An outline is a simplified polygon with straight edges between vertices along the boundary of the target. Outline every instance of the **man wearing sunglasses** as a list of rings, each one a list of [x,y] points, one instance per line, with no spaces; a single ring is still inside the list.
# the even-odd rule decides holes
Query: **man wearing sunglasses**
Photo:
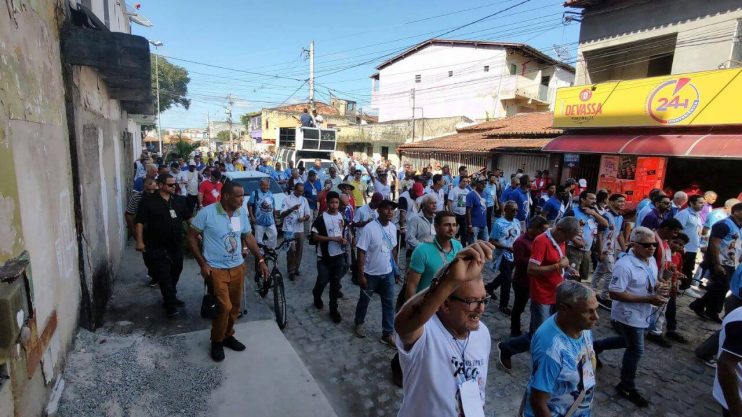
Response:
[[[469,246],[457,254],[453,261],[440,270],[430,287],[413,296],[401,309],[395,318],[396,343],[405,380],[403,401],[398,416],[458,416],[476,409],[481,413],[485,402],[485,391],[491,342],[489,330],[480,320],[489,298],[485,290],[481,274],[484,264],[491,259],[494,248],[490,243],[480,241]]]
[[[647,407],[650,403],[637,389],[635,382],[638,366],[644,350],[644,333],[652,320],[653,306],[663,306],[668,300],[661,289],[663,284],[658,278],[658,268],[653,256],[659,244],[654,231],[642,226],[633,229],[630,237],[631,249],[628,254],[617,261],[615,265],[609,290],[612,301],[611,319],[617,322],[617,327],[621,335],[594,341],[596,355],[605,350],[625,348],[621,369],[620,383],[616,387],[618,394],[640,407]]]
[[[186,202],[185,197],[176,194],[176,178],[169,174],[164,174],[157,177],[159,191],[142,198],[136,216],[136,250],[142,252],[153,280],[158,282],[168,318],[174,318],[179,315],[178,308],[183,306],[184,302],[178,299],[176,286],[183,267],[183,222],[188,220],[192,217],[192,213]]]

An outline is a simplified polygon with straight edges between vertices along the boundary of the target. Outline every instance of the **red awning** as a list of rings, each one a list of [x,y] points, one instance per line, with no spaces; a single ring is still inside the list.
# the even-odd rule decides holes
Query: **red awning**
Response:
[[[735,158],[742,159],[742,134],[658,134],[656,135],[565,135],[555,138],[542,149],[546,152],[573,153],[620,154],[633,155],[664,156],[725,158]]]

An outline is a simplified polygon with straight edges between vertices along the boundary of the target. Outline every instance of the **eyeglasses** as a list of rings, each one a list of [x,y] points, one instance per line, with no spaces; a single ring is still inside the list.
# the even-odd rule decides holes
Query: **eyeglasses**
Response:
[[[169,187],[173,187],[177,184],[175,183],[164,183],[165,186]]]
[[[647,243],[645,242],[639,242],[633,241],[632,243],[638,244],[647,249],[651,247],[655,247],[654,248],[658,247],[659,244],[656,242]]]
[[[486,307],[489,302],[491,298],[489,295],[481,299],[475,300],[466,300],[456,296],[452,295],[448,297],[455,301],[457,301],[466,304],[467,310],[470,311],[474,311],[481,306]]]

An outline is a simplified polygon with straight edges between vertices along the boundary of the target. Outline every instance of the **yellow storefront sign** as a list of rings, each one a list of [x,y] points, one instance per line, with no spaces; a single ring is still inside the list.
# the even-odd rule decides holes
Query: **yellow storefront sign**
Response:
[[[561,88],[557,91],[554,115],[554,127],[565,128],[619,127],[642,126],[693,126],[742,124],[742,113],[739,109],[742,98],[742,69],[728,69],[622,81],[609,82],[565,88]]]

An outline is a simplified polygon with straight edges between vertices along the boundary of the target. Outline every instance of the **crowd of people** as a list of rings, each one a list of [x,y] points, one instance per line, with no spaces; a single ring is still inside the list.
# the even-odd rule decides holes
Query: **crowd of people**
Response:
[[[268,275],[258,243],[275,247],[281,222],[283,239],[296,239],[285,259],[289,280],[299,279],[304,239],[316,249],[316,280],[311,294],[315,308],[324,309],[324,290],[329,284],[329,317],[335,324],[344,321],[338,307],[346,274],[359,289],[352,330],[358,338],[367,337],[366,314],[375,293],[380,297],[382,317],[379,340],[398,351],[390,366],[393,379],[405,392],[399,416],[482,416],[492,339],[482,319],[488,301],[498,300],[499,312],[510,319],[510,338],[495,343],[499,367],[510,372],[514,354],[531,353],[532,369],[519,413],[526,416],[590,416],[596,383],[602,351],[624,349],[616,393],[641,408],[649,405],[648,396],[636,382],[644,353],[645,340],[666,348],[689,342],[677,314],[677,297],[694,296],[690,309],[702,319],[722,326],[695,350],[698,359],[717,369],[713,392],[725,416],[742,416],[742,293],[742,203],[733,197],[716,206],[717,194],[697,188],[670,194],[657,188],[630,210],[625,195],[587,188],[586,180],[554,181],[547,170],[532,177],[519,171],[506,180],[499,169],[472,172],[460,165],[453,177],[448,165],[416,169],[407,162],[399,172],[387,161],[363,161],[350,157],[323,168],[319,160],[303,171],[264,155],[224,152],[156,166],[143,157],[135,163],[136,179],[126,216],[154,286],[159,285],[168,317],[178,316],[177,282],[183,263],[184,234],[209,289],[219,302],[220,314],[212,321],[211,356],[216,361],[224,360],[224,347],[239,351],[245,348],[234,336],[233,325],[239,313],[248,251],[255,257],[256,277]],[[257,170],[268,174],[287,192],[282,207],[277,207],[265,179],[259,189],[247,196],[239,183],[224,180],[223,173],[232,170]],[[595,340],[590,329],[597,323],[599,307],[608,311],[617,335]],[[528,330],[522,331],[521,316],[530,303]],[[484,283],[485,267],[496,277]]]

